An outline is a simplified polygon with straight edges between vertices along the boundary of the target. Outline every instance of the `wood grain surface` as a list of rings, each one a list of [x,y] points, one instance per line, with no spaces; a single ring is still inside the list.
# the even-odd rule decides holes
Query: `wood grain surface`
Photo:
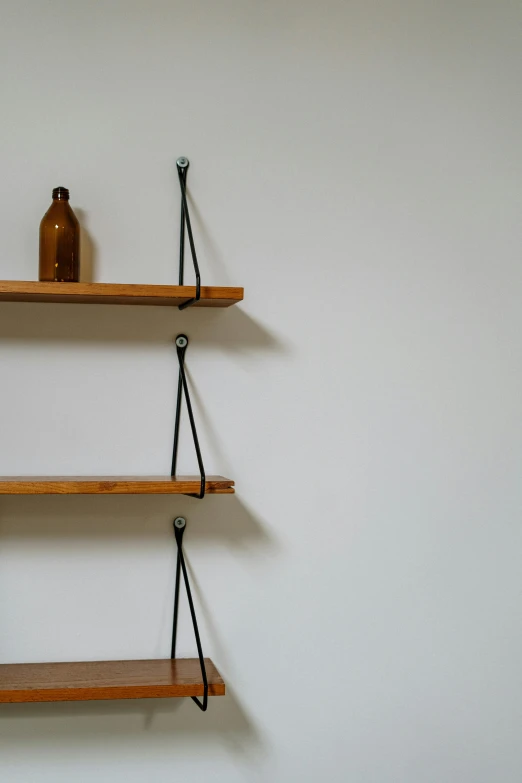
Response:
[[[38,282],[33,281],[0,281],[0,301],[97,304],[178,306],[195,296],[195,286],[150,285],[132,284]],[[243,299],[244,289],[239,287],[225,287],[201,286],[201,299],[193,306],[204,307],[229,307]]]
[[[99,494],[195,494],[200,491],[200,478],[196,476],[30,476],[0,476],[0,495]],[[205,485],[207,494],[234,494],[234,481],[221,476],[207,476]]]
[[[179,697],[203,696],[203,682],[198,658],[192,659],[175,659],[80,662],[70,663],[0,664],[0,703],[44,702]],[[219,673],[210,659],[205,660],[210,695],[216,696],[225,695],[225,685]]]

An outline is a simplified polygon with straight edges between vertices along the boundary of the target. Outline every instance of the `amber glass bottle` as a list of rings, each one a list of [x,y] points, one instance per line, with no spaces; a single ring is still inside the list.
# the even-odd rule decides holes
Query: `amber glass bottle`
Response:
[[[41,221],[40,228],[39,281],[78,282],[80,266],[79,261],[79,248],[80,230],[79,223],[69,204],[69,192],[67,188],[57,186],[52,193],[53,202]]]

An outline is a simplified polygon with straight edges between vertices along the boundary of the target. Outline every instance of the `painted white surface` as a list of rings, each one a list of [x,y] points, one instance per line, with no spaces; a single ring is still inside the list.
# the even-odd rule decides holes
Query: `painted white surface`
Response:
[[[5,783],[162,780],[366,783],[519,783],[522,773],[521,362],[520,167],[520,5],[513,0],[300,2],[111,0],[2,0],[0,32],[0,278],[36,279],[38,226],[54,186],[66,185],[85,230],[85,247],[99,281],[167,283],[176,281],[179,197],[173,161],[187,154],[195,231],[204,282],[246,286],[245,305],[226,312],[7,304],[0,305],[1,421],[0,473],[143,473],[168,471],[176,374],[173,338],[182,330],[191,336],[188,358],[207,469],[236,478],[238,495],[204,500],[152,498],[4,498],[0,500],[0,657],[3,662],[163,656],[168,653],[174,558],[171,522],[180,513],[190,521],[185,548],[195,575],[204,646],[228,681],[229,697],[214,700],[205,716],[190,701],[6,706],[0,709],[0,774]],[[181,655],[195,652],[185,611],[181,631]],[[180,468],[192,471],[196,464],[186,437]]]

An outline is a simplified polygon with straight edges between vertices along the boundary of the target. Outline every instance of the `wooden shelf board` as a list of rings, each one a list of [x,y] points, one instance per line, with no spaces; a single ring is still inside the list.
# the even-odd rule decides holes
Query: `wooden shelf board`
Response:
[[[24,281],[0,281],[0,301],[25,302],[140,305],[179,306],[195,296],[196,286],[153,285],[98,283],[71,283]],[[242,300],[244,288],[235,287],[201,286],[201,299],[193,306],[204,307],[228,307]]]
[[[161,659],[155,660],[99,661],[94,662],[19,664],[0,664],[0,703],[47,702],[128,699],[203,696],[204,688],[198,659]],[[220,696],[225,694],[225,685],[219,673],[210,659],[205,659],[210,696]]]
[[[200,489],[200,478],[196,476],[30,476],[0,476],[0,495],[101,494],[197,494]],[[206,494],[234,494],[234,481],[221,476],[206,476]]]

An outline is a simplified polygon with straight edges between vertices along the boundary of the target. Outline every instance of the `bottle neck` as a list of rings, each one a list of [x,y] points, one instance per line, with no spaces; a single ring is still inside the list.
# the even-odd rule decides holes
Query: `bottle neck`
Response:
[[[69,201],[69,190],[63,186],[59,186],[53,189],[52,194],[53,201]]]

